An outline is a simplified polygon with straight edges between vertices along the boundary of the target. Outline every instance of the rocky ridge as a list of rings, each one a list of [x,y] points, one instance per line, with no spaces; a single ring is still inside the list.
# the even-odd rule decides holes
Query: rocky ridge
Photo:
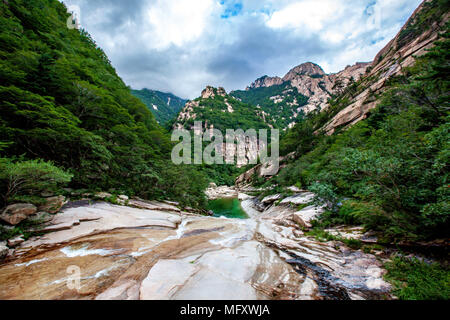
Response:
[[[201,135],[208,136],[209,138],[213,137],[214,129],[216,130],[215,119],[204,119],[201,111],[210,111],[211,108],[205,105],[212,100],[222,109],[220,110],[214,110],[222,113],[226,115],[228,114],[232,116],[238,108],[248,109],[250,107],[243,104],[233,97],[227,94],[224,88],[215,88],[208,85],[202,92],[200,97],[192,101],[188,102],[179,114],[177,119],[173,126],[173,130],[190,130],[196,135]],[[256,160],[260,151],[267,147],[265,141],[254,139],[250,139],[246,140],[245,146],[238,148],[236,144],[226,143],[226,133],[223,129],[221,133],[225,142],[216,148],[216,153],[222,154],[225,159],[232,159],[237,156],[236,166],[241,167]],[[253,121],[258,121],[257,126],[269,128],[269,126],[265,121],[266,116],[263,111],[251,112],[253,116]],[[195,121],[201,122],[201,127],[195,125]],[[225,129],[242,129],[240,128],[227,128]],[[217,121],[220,121],[220,116]]]
[[[394,76],[402,75],[407,67],[411,66],[415,63],[415,58],[425,54],[428,49],[432,47],[434,42],[439,39],[439,34],[449,20],[450,14],[447,7],[447,12],[437,17],[430,24],[419,26],[422,30],[419,35],[408,36],[408,33],[413,33],[408,29],[416,23],[420,15],[427,14],[428,6],[434,0],[425,0],[416,10],[411,17],[394,38],[379,52],[370,66],[366,66],[367,72],[361,80],[360,89],[356,95],[349,96],[350,100],[350,104],[341,111],[324,127],[324,131],[328,134],[333,134],[337,128],[350,126],[366,118],[370,110],[374,109],[378,103],[376,96],[382,93],[385,89],[387,81]]]
[[[352,82],[357,81],[365,74],[367,69],[371,63],[363,63],[359,62],[352,66],[348,66],[341,72],[334,74],[326,74],[320,66],[311,62],[307,62],[299,65],[289,71],[283,78],[275,77],[274,78],[266,76],[257,80],[248,87],[247,91],[254,89],[288,83],[292,88],[296,88],[299,93],[309,98],[308,105],[297,108],[297,112],[303,111],[304,113],[308,113],[319,108],[322,109],[326,108],[328,101],[333,94],[337,94]],[[277,101],[282,101],[287,97],[280,95]]]

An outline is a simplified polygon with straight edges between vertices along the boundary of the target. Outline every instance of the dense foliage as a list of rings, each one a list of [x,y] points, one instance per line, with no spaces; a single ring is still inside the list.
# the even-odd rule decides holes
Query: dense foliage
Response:
[[[273,121],[274,128],[284,129],[294,122],[301,122],[304,114],[303,112],[298,112],[297,109],[307,104],[308,98],[299,93],[298,92],[297,88],[293,87],[287,82],[283,84],[267,87],[253,88],[243,91],[234,91],[229,94],[239,99],[243,102],[256,106],[266,113]]]
[[[228,95],[224,97],[216,94],[214,97],[206,98],[208,99],[200,98],[193,100],[199,103],[199,107],[194,107],[193,114],[195,114],[195,119],[192,118],[181,123],[185,128],[189,129],[193,126],[195,121],[201,121],[204,126],[206,122],[209,128],[210,125],[214,125],[214,128],[219,130],[225,135],[227,129],[234,129],[232,130],[242,129],[245,131],[249,129],[253,129],[257,130],[262,129],[269,129],[268,124],[273,124],[272,120],[268,117],[264,120],[262,112],[252,105],[244,103]],[[232,112],[228,111],[231,106]]]
[[[25,195],[31,197],[35,196],[39,197],[42,192],[52,192],[57,191],[59,185],[65,184],[71,181],[72,175],[65,172],[61,169],[47,162],[40,160],[34,160],[14,162],[8,159],[1,159],[0,164],[0,180],[5,183],[1,186],[6,190],[2,190],[3,197],[4,202],[8,203],[12,201],[19,200]]]
[[[414,241],[450,237],[450,197],[448,183],[450,149],[449,86],[450,62],[450,39],[447,25],[447,31],[433,49],[417,60],[416,64],[407,70],[405,75],[390,80],[389,89],[380,98],[381,102],[368,118],[349,129],[333,136],[314,134],[335,111],[329,110],[320,114],[313,114],[304,122],[297,125],[281,142],[284,153],[296,151],[298,158],[267,184],[277,183],[282,186],[295,185],[310,189],[329,204],[327,212],[320,222],[324,226],[343,223],[363,224],[369,229],[377,231],[383,236],[385,241],[407,240]],[[331,103],[339,106],[342,102],[338,99]]]
[[[146,89],[141,90],[132,90],[132,94],[144,102],[149,109],[154,115],[158,123],[163,126],[169,121],[176,117],[181,110],[188,101],[169,93],[165,93],[158,91]]]
[[[438,263],[428,263],[414,258],[396,257],[393,260],[385,265],[388,272],[386,279],[392,283],[394,287],[393,294],[401,300],[450,300],[450,274],[448,266],[443,266]]]
[[[71,30],[65,25],[69,15],[65,6],[56,0],[12,0],[0,2],[0,137],[5,147],[1,157],[10,158],[22,156],[24,161],[38,159],[49,161],[73,174],[71,187],[119,192],[154,198],[162,197],[179,200],[183,203],[195,206],[202,202],[203,196],[200,191],[206,184],[204,177],[192,168],[185,170],[174,166],[170,161],[171,144],[169,135],[157,124],[153,115],[142,102],[131,94],[130,90],[119,77],[105,54],[84,30]],[[185,190],[177,190],[181,185]]]

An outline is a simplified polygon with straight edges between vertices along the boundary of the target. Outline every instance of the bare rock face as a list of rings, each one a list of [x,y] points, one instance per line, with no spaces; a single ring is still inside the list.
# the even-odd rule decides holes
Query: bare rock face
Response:
[[[367,69],[371,64],[359,62],[352,66],[348,66],[345,70],[335,74],[327,75],[320,66],[311,62],[306,62],[292,69],[282,78],[265,76],[258,79],[247,88],[247,90],[263,87],[268,87],[288,83],[302,95],[309,98],[307,105],[298,108],[297,112],[303,111],[305,113],[309,113],[319,108],[323,109],[327,107],[332,94],[339,93],[353,81],[357,81],[365,74]],[[276,103],[283,100],[282,96],[270,98]],[[295,123],[290,124],[291,128]]]
[[[237,198],[238,196],[238,192],[234,187],[222,186],[210,186],[209,188],[205,190],[205,193],[208,199],[211,200],[227,198]]]
[[[256,80],[248,87],[247,86],[247,90],[259,88],[264,87],[270,87],[276,85],[280,85],[284,82],[283,81],[280,77],[274,77],[264,76]]]
[[[209,86],[208,86],[202,91],[201,98],[204,99],[213,98],[217,95],[225,97],[227,93],[226,92],[224,88],[220,87],[216,89],[216,88]]]
[[[322,68],[319,65],[309,62],[300,65],[296,67],[291,70],[284,76],[283,81],[291,81],[302,75],[315,76],[322,76],[326,75]]]
[[[182,129],[183,127],[180,122],[187,121],[185,120],[195,119],[196,116],[194,112],[194,108],[198,107],[199,105],[198,101],[188,101],[178,116],[174,129]]]
[[[37,212],[37,207],[31,204],[14,204],[7,207],[6,208],[0,216],[1,219],[11,225],[16,225],[18,224],[29,217]]]
[[[279,171],[281,169],[285,167],[287,160],[291,159],[296,153],[291,153],[283,157],[279,157],[278,164],[279,162],[279,170],[276,171],[273,163],[271,162],[262,163],[255,166],[242,174],[236,179],[235,183],[236,187],[241,188],[246,185],[250,183],[255,174],[259,177],[270,177],[276,175]]]
[[[427,0],[421,4],[395,38],[392,40],[378,53],[370,67],[370,71],[362,79],[361,87],[365,89],[349,99],[351,100],[349,105],[335,116],[324,128],[325,132],[332,135],[338,127],[349,127],[366,118],[370,110],[374,109],[378,103],[373,97],[382,93],[385,89],[385,84],[391,77],[403,74],[405,68],[413,65],[415,61],[415,57],[419,57],[425,54],[427,49],[431,48],[446,24],[449,21],[450,13],[445,14],[440,20],[432,23],[427,30],[415,38],[409,39],[402,38],[402,32],[414,21],[424,8],[424,4],[431,1]]]

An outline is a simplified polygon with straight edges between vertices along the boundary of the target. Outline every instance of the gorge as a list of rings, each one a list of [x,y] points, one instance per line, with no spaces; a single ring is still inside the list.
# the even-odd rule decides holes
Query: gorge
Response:
[[[188,101],[167,93],[148,89],[132,90],[119,76],[110,60],[85,29],[67,29],[66,21],[72,17],[63,3],[55,0],[12,0],[0,2],[0,247],[0,300],[394,300],[449,299],[450,198],[449,189],[449,112],[450,6],[448,0],[424,0],[391,42],[369,63],[361,62],[329,75],[317,64],[308,61],[293,68],[283,77],[260,77],[245,89],[228,92],[223,88],[207,86],[198,98]],[[170,156],[176,145],[169,135],[176,129],[187,129],[193,136],[226,129],[280,130],[280,157],[255,166],[246,161],[236,164],[176,164]],[[247,159],[275,146],[258,140],[249,142],[242,151]],[[240,150],[231,150],[233,158]]]

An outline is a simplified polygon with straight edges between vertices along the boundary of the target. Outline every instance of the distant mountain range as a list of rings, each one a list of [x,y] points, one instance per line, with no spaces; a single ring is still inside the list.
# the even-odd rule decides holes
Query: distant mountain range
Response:
[[[267,127],[285,130],[292,127],[303,119],[305,115],[315,110],[322,110],[326,108],[329,99],[340,93],[347,87],[360,79],[365,75],[370,63],[357,63],[336,74],[326,74],[320,66],[311,62],[307,62],[293,68],[283,78],[264,76],[256,80],[245,90],[232,91],[228,95],[223,88],[217,88],[207,87],[199,98],[187,103],[178,116],[173,126],[175,128],[183,127],[188,129],[192,127],[194,120],[203,121],[205,125],[222,128],[227,124],[231,130],[240,124],[242,129],[246,128],[249,123],[258,124],[254,127]]]
[[[162,125],[166,124],[169,121],[176,117],[181,110],[186,104],[187,100],[176,96],[174,94],[157,91],[144,88],[145,89],[139,90],[132,90],[132,94],[143,101],[155,116],[156,120]]]

